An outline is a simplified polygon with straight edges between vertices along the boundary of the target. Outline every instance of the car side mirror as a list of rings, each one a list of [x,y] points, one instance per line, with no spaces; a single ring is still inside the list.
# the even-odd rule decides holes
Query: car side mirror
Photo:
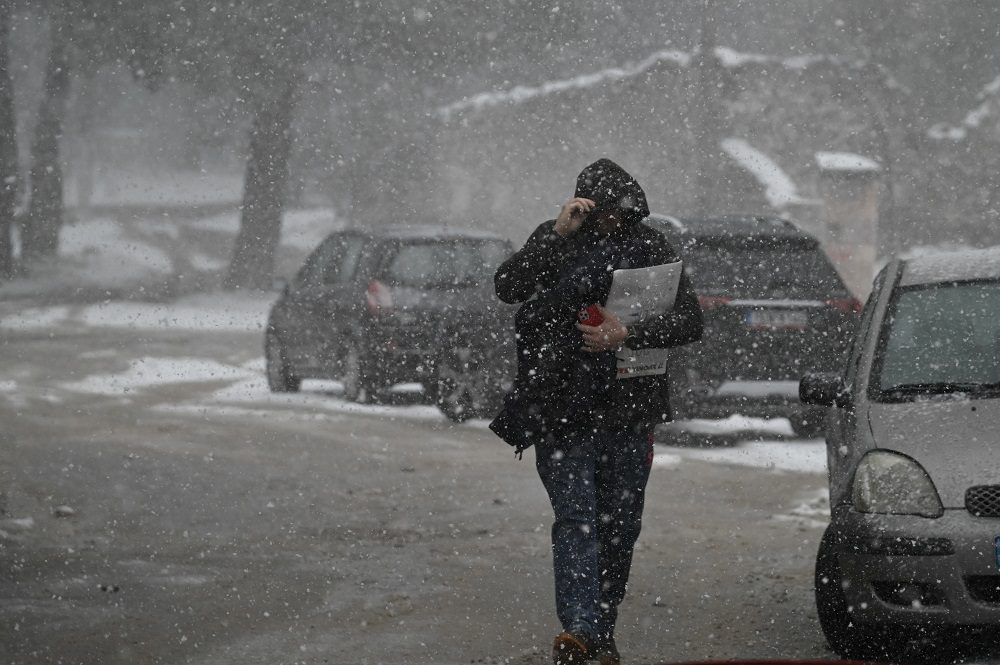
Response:
[[[799,382],[799,399],[803,404],[819,406],[828,406],[847,407],[851,401],[848,389],[841,375],[833,373],[814,373],[804,376]]]

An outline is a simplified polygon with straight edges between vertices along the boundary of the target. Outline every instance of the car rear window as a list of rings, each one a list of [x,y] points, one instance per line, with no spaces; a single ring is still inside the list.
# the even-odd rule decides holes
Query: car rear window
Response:
[[[871,384],[884,393],[898,392],[907,394],[961,391],[965,384],[1000,384],[1000,305],[1000,281],[981,281],[919,287],[910,287],[900,290],[894,297],[883,325],[880,347]]]
[[[496,269],[510,252],[505,242],[489,240],[425,240],[400,243],[384,266],[382,278],[389,283],[398,286],[432,289],[465,288],[477,285],[491,278]]]
[[[761,246],[750,244],[739,246],[729,243],[697,242],[682,247],[682,256],[696,292],[725,295],[736,298],[771,299],[779,298],[816,299],[845,296],[848,292],[843,282],[823,252],[817,248],[794,244]]]

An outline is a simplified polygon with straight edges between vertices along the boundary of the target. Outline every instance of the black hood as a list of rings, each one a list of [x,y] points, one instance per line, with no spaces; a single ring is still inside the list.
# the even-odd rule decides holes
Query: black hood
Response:
[[[607,211],[614,210],[624,212],[623,222],[636,223],[649,215],[649,210],[644,191],[635,179],[621,167],[607,158],[602,158],[583,169],[577,179],[575,197],[592,199],[597,205],[597,211]]]

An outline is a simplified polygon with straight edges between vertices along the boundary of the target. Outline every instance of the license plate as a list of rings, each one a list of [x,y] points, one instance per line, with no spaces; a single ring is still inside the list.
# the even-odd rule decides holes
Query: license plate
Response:
[[[799,310],[769,309],[767,310],[753,310],[745,312],[744,319],[747,327],[757,329],[804,329],[808,323],[808,316],[807,312]]]

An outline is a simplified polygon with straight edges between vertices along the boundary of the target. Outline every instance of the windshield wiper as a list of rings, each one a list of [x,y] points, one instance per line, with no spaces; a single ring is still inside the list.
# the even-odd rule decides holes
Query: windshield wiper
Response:
[[[977,394],[990,393],[1000,391],[1000,383],[958,382],[924,382],[920,383],[908,383],[900,384],[883,389],[882,393],[893,393],[903,395],[928,394],[968,393]]]

